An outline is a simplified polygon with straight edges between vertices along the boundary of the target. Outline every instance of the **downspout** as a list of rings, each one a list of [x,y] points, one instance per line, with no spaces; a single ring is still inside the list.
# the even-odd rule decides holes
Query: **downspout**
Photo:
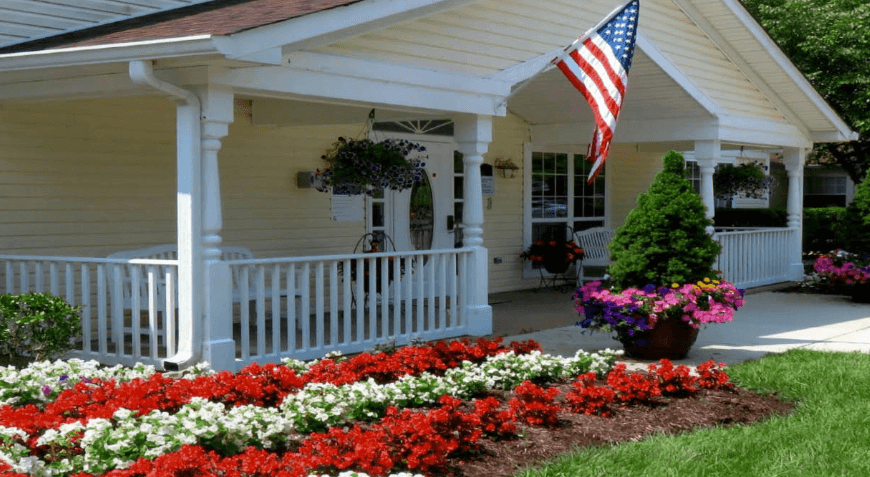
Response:
[[[164,93],[176,101],[177,105],[176,141],[177,145],[177,215],[178,271],[178,348],[176,353],[164,361],[164,370],[171,371],[183,369],[200,361],[202,336],[202,294],[201,225],[201,192],[200,188],[201,166],[200,148],[202,135],[201,130],[202,105],[199,98],[194,92],[155,78],[151,61],[136,60],[129,62],[129,76],[133,83],[150,87]]]

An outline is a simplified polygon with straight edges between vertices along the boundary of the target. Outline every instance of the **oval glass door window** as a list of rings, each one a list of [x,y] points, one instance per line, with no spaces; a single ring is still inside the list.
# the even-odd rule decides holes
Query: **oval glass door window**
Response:
[[[410,229],[410,236],[411,242],[415,250],[430,250],[433,242],[434,220],[434,200],[432,188],[428,176],[425,172],[422,180],[414,185],[411,192],[410,201],[410,215],[409,219]]]

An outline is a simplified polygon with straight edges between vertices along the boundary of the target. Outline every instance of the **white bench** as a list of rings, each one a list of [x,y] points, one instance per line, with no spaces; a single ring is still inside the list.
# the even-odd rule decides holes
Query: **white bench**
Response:
[[[107,258],[128,260],[132,259],[177,260],[177,244],[165,244],[145,248],[121,251],[111,254]],[[132,309],[132,283],[131,268],[126,266],[120,266],[121,283],[116,283],[116,272],[112,268],[106,272],[109,286],[109,293],[115,294],[116,287],[120,284],[121,294],[121,300],[124,309]],[[241,283],[241,275],[236,267],[232,271],[233,301],[240,302],[253,299],[255,286],[253,274],[248,276],[248,288],[250,297],[240,297]],[[158,275],[156,279],[155,304],[157,311],[165,311],[166,300],[165,285],[166,267],[158,267]],[[252,259],[253,255],[251,251],[244,247],[236,247],[220,246],[222,261]],[[148,265],[140,266],[138,293],[140,309],[147,310],[148,306]]]
[[[604,274],[598,275],[587,275],[585,269],[587,266],[592,267],[606,267],[611,264],[610,253],[608,246],[613,239],[614,235],[614,230],[604,227],[597,227],[575,233],[576,239],[578,244],[584,251],[584,258],[580,263],[578,274],[578,285],[591,280],[604,278]]]

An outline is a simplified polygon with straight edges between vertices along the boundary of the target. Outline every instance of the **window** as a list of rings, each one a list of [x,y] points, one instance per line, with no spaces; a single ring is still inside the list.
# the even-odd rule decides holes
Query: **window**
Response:
[[[526,179],[530,186],[530,207],[526,214],[530,243],[542,239],[564,239],[569,238],[571,229],[576,232],[590,228],[604,226],[605,222],[605,171],[603,170],[591,185],[586,183],[591,166],[585,159],[584,155],[567,152],[532,152],[530,164],[526,168]]]
[[[701,193],[701,183],[702,179],[700,169],[696,161],[687,159],[684,161],[687,173],[687,177],[691,183],[695,191],[699,194]],[[715,207],[720,208],[730,208],[732,205],[732,200],[715,198]],[[714,172],[718,169],[719,165],[717,164]]]
[[[846,206],[847,200],[847,178],[843,176],[820,175],[804,176],[804,207],[842,207]]]

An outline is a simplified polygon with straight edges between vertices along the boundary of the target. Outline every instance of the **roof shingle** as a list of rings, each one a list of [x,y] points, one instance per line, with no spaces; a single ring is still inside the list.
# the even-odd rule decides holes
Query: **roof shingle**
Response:
[[[66,47],[88,46],[180,37],[205,34],[227,35],[317,12],[356,3],[363,0],[215,0],[210,2],[172,10],[109,24],[0,48],[0,53],[8,53]]]

